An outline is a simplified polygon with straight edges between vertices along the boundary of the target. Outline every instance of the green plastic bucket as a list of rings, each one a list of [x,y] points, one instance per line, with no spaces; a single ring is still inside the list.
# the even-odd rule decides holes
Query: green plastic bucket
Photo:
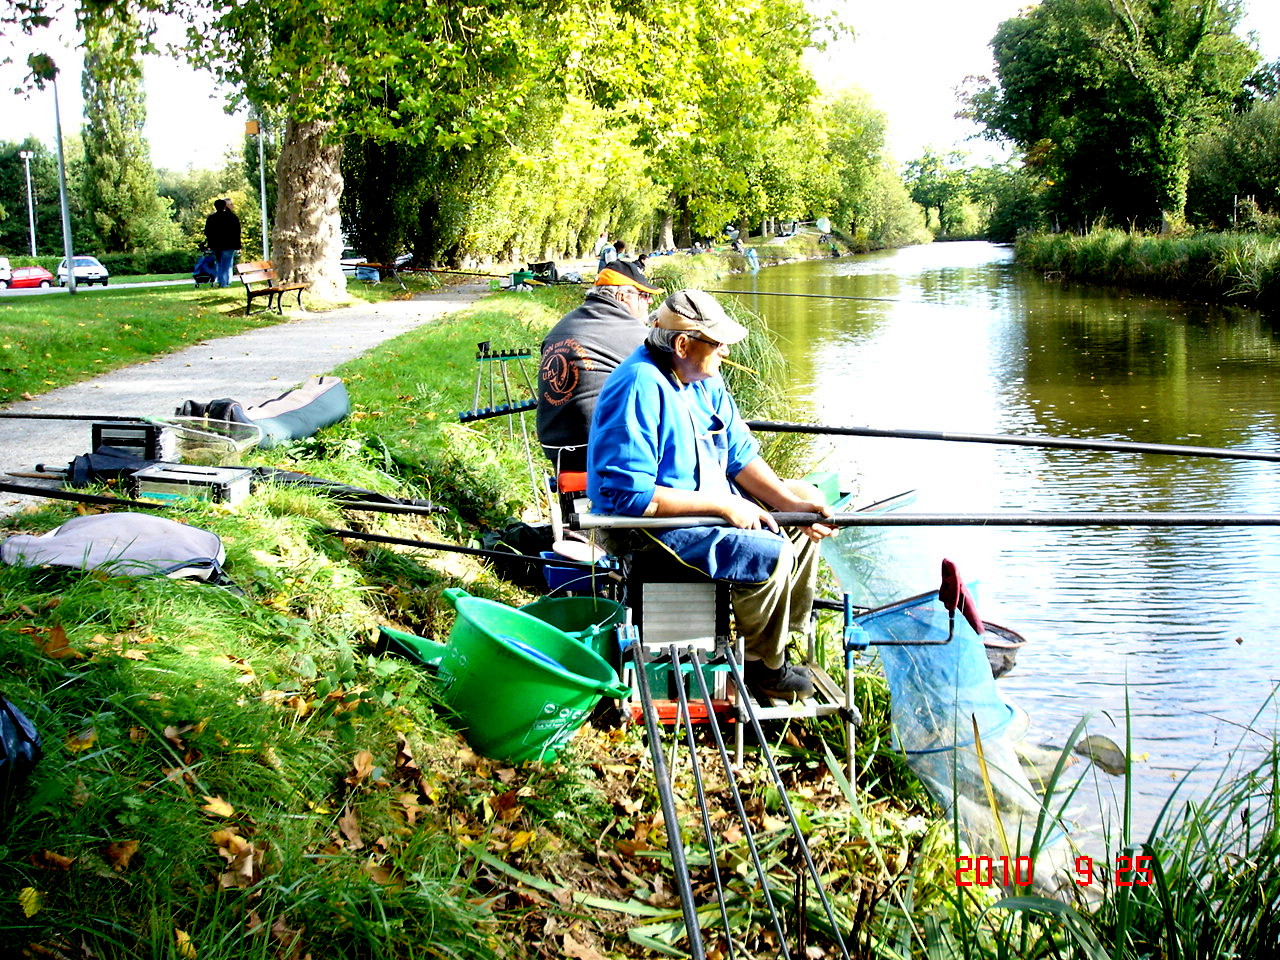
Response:
[[[613,668],[589,647],[548,623],[513,607],[469,595],[457,588],[444,591],[458,612],[447,646],[382,628],[382,633],[425,662],[436,661],[442,701],[455,713],[464,736],[475,751],[483,756],[513,762],[552,759],[583,723],[602,696],[620,698],[630,693]]]
[[[619,669],[621,660],[616,627],[625,622],[626,608],[620,603],[599,597],[583,596],[579,597],[547,597],[520,607],[521,611],[548,623],[589,647],[615,670]]]

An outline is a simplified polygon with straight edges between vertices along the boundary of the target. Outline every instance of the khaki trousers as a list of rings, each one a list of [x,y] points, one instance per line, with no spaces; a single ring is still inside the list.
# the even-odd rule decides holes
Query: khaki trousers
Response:
[[[737,632],[743,638],[746,660],[763,660],[768,669],[778,669],[785,661],[785,650],[792,632],[805,632],[814,600],[819,554],[818,544],[811,541],[799,527],[783,529],[785,534],[782,552],[771,579],[758,586],[733,585],[731,593]]]

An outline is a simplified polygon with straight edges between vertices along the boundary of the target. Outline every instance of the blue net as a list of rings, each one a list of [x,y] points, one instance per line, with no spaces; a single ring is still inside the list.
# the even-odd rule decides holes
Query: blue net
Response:
[[[893,719],[898,747],[910,753],[933,752],[972,744],[974,720],[983,739],[1001,734],[1013,718],[1013,710],[999,695],[981,639],[962,616],[955,616],[954,627],[936,592],[930,592],[854,617],[876,649],[890,687]]]

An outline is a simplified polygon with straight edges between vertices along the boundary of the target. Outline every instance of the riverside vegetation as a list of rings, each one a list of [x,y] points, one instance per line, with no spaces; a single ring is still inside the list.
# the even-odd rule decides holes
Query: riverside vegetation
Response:
[[[1230,303],[1267,310],[1280,308],[1280,237],[1274,233],[1199,233],[1188,236],[1152,236],[1101,227],[1082,235],[1033,233],[1020,237],[1016,244],[1017,261],[1033,269],[1069,279],[1138,289],[1186,299]]]
[[[536,348],[544,332],[582,293],[571,287],[501,294],[386,344],[341,368],[356,406],[352,417],[312,438],[253,458],[392,493],[431,497],[450,511],[435,519],[347,512],[314,495],[267,486],[233,509],[197,502],[163,512],[220,534],[238,592],[193,582],[0,567],[0,691],[31,717],[44,737],[45,757],[0,820],[0,944],[33,957],[319,958],[679,956],[684,943],[647,756],[638,728],[584,729],[557,763],[512,767],[476,757],[437,713],[428,676],[407,662],[379,655],[372,642],[380,622],[443,640],[449,630],[448,586],[512,604],[534,597],[465,555],[340,540],[328,531],[340,527],[431,541],[477,542],[479,531],[500,529],[532,500],[521,434],[499,420],[460,425],[455,414],[473,403],[475,343]],[[873,665],[858,665],[860,782],[856,794],[838,776],[841,730],[820,723],[775,730],[782,767],[854,956],[1047,957],[1269,955],[1275,944],[1277,769],[1275,753],[1201,803],[1169,810],[1145,851],[1158,856],[1160,884],[1142,889],[1105,887],[1098,910],[955,884],[952,835],[890,744],[887,689]],[[794,875],[775,796],[762,784],[748,800],[775,890],[789,904]],[[749,873],[734,873],[727,904],[746,955],[779,956],[784,948],[751,921],[763,905]],[[779,396],[756,390],[779,381],[762,336],[734,357],[762,374],[734,384],[746,414],[766,415]],[[7,531],[46,531],[72,514],[66,505],[51,505],[5,520]],[[741,864],[744,846],[727,821],[717,821],[726,859]],[[834,956],[812,914],[811,956]],[[658,272],[680,286],[674,261]],[[775,453],[798,466],[800,448]]]

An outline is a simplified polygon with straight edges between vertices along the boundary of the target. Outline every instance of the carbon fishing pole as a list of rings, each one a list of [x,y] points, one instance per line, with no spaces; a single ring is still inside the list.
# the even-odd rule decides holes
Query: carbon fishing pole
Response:
[[[151,509],[169,507],[169,503],[135,500],[126,498],[76,493],[69,491],[25,484],[16,484],[0,480],[0,491],[49,499],[64,500],[70,502],[101,506],[125,506]]]
[[[1033,435],[1009,435],[958,433],[936,431],[858,427],[840,427],[783,422],[747,420],[748,428],[763,432],[782,432],[840,436],[850,436],[979,443],[1047,448],[1137,453],[1208,458],[1252,460],[1280,463],[1280,453],[1172,444],[1155,444],[1126,441],[1106,441]]]
[[[800,527],[818,524],[835,527],[920,526],[1087,527],[1280,527],[1280,514],[1220,514],[1187,512],[1107,513],[866,514],[858,513],[839,513],[829,516],[805,512],[778,512],[770,514],[779,527]],[[574,530],[608,529],[669,529],[686,527],[727,525],[723,517],[710,516],[629,517],[587,514],[571,514],[569,525]]]
[[[701,762],[694,737],[692,719],[683,679],[682,662],[675,643],[667,647],[678,697],[680,717],[684,727],[686,744],[689,754],[691,771],[694,779],[698,810],[700,814],[712,877],[727,944],[729,960],[733,960],[734,955],[732,931],[725,895],[725,889],[719,866],[718,850],[709,813]],[[708,703],[708,718],[710,723],[716,724],[714,712]]]
[[[511,552],[468,547],[453,544],[395,537],[352,530],[326,527],[322,528],[323,532],[345,539],[356,539],[370,542],[413,547],[511,561],[520,561],[542,566],[560,566],[601,571],[600,565],[582,561],[575,561],[557,556],[551,559]],[[601,572],[601,576],[608,576],[611,571]]]
[[[816,864],[804,836],[799,820],[791,803],[780,772],[775,762],[754,707],[752,697],[748,692],[737,662],[731,650],[726,647],[725,656],[731,677],[738,694],[738,702],[745,705],[747,717],[774,782],[779,787],[779,798],[783,806],[794,837],[818,894],[833,936],[844,960],[851,960],[840,927]]]
[[[750,290],[705,290],[704,292],[715,294],[741,296],[761,296],[782,297],[853,301],[864,301],[899,304],[949,307],[954,305],[940,302],[904,300],[902,299],[847,295],[798,293],[790,292],[774,292]]]
[[[762,861],[755,834],[746,810],[719,723],[715,715],[712,697],[702,671],[703,663],[698,649],[690,648],[689,652],[700,694],[704,702],[712,733],[730,789],[732,800],[746,840],[756,875],[768,909],[779,944],[785,943],[786,939],[777,905],[774,900],[768,876]]]
[[[643,646],[639,641],[634,624],[621,629],[631,634],[631,642],[628,648],[633,660],[636,688],[640,699],[660,803],[668,838],[668,847],[672,857],[673,874],[682,909],[691,956],[697,960],[706,960],[701,930],[693,895],[677,813],[667,768],[662,752],[657,721],[657,712],[653,701],[646,670],[647,660]]]

